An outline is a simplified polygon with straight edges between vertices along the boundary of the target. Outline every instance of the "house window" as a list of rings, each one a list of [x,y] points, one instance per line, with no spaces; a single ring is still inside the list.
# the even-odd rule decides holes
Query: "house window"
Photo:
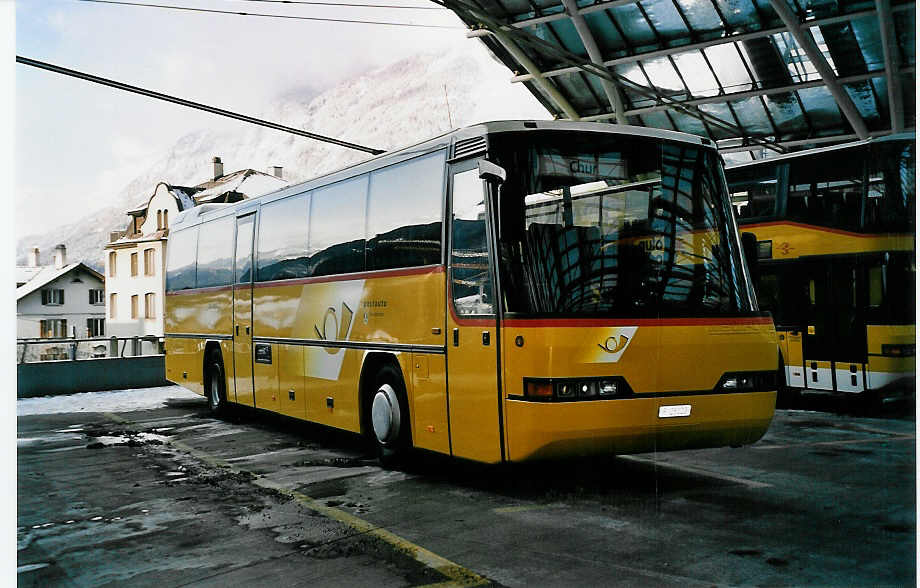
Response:
[[[145,275],[150,276],[155,275],[155,249],[149,248],[144,251],[144,270]]]
[[[67,319],[47,319],[40,321],[41,338],[62,338],[67,336]]]
[[[42,299],[42,305],[64,305],[64,289],[44,289],[41,291]]]
[[[116,262],[117,256],[115,251],[109,253],[109,274],[108,272],[109,277],[116,277]]]
[[[150,319],[156,318],[155,299],[155,293],[145,293],[145,318]]]
[[[117,314],[116,310],[117,306],[117,294],[115,293],[110,294],[109,314],[109,318],[112,319],[116,318]]]
[[[163,227],[164,229],[168,229],[168,210],[164,210],[163,213]]]
[[[89,289],[89,304],[94,305],[104,305],[105,302],[104,297],[104,289]]]
[[[105,318],[89,318],[86,320],[87,334],[88,337],[101,337],[105,335]]]
[[[162,211],[158,209],[157,214],[157,229],[160,230],[163,228],[163,220]]]
[[[138,254],[135,252],[131,253],[130,260],[130,265],[131,269],[130,274],[132,276],[138,276]]]
[[[138,295],[131,295],[131,318],[134,319],[138,318]]]

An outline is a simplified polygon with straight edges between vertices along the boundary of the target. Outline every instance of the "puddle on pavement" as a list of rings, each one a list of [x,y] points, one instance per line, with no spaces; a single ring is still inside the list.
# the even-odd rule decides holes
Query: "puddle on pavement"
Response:
[[[133,447],[145,445],[162,445],[168,441],[168,437],[151,433],[139,432],[141,433],[127,432],[122,432],[118,434],[103,434],[99,435],[91,433],[86,433],[93,441],[89,443],[86,447],[90,449],[96,449],[111,446],[128,446]]]
[[[377,460],[365,457],[331,457],[320,459],[307,459],[291,464],[296,467],[327,467],[352,468],[379,465]]]

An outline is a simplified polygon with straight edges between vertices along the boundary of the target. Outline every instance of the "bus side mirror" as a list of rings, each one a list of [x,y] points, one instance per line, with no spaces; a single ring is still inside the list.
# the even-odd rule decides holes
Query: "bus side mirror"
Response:
[[[755,234],[750,232],[741,232],[741,240],[743,252],[752,280],[756,286],[759,276],[758,240]]]
[[[496,198],[497,210],[495,216],[495,221],[497,236],[499,240],[502,238],[502,233],[501,218],[502,220],[501,192],[500,185],[506,180],[507,174],[504,168],[485,159],[479,159],[478,164],[479,178],[496,184]]]
[[[479,178],[496,182],[500,184],[506,180],[507,175],[505,169],[485,159],[480,159],[478,162]]]

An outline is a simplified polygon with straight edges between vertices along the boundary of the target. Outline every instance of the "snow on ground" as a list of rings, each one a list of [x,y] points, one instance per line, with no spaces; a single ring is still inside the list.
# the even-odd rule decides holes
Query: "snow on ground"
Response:
[[[44,414],[88,412],[112,412],[154,409],[163,406],[167,399],[186,399],[203,397],[176,385],[162,387],[131,389],[100,392],[90,392],[67,395],[21,399],[17,400],[17,416]]]

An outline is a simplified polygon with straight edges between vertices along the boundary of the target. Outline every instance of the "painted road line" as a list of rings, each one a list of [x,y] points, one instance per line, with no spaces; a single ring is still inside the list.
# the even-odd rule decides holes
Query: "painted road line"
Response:
[[[763,488],[772,487],[772,484],[745,479],[718,473],[696,467],[658,461],[654,459],[640,457],[632,455],[619,455],[619,459],[640,463],[653,465],[658,468],[667,469],[688,473],[730,482],[746,486],[750,488]]]
[[[750,449],[760,449],[765,450],[782,449],[804,447],[833,446],[861,444],[902,441],[912,441],[916,440],[916,435],[888,435],[890,436],[879,438],[869,438],[829,441],[824,441],[779,445],[753,445]]]
[[[338,508],[331,507],[304,494],[287,488],[279,484],[266,479],[177,440],[170,440],[169,444],[214,467],[225,468],[235,473],[243,473],[253,476],[252,483],[260,487],[273,490],[295,500],[311,510],[344,524],[359,533],[372,536],[387,543],[400,552],[447,578],[448,582],[436,584],[438,586],[476,586],[489,585],[490,581],[474,572],[405,539],[385,529]]]

